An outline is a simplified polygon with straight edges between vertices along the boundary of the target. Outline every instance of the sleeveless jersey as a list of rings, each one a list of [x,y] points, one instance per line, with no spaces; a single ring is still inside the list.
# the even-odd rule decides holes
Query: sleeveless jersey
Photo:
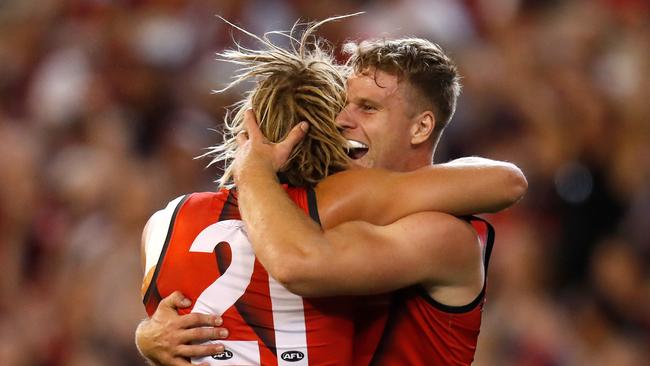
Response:
[[[351,299],[345,298],[304,299],[291,293],[273,279],[256,259],[238,210],[235,190],[222,190],[217,193],[194,193],[173,201],[163,213],[158,213],[163,219],[153,222],[169,222],[167,231],[154,228],[150,238],[145,238],[147,276],[145,282],[144,304],[149,315],[153,314],[160,300],[178,289],[193,302],[192,312],[221,315],[230,334],[228,339],[217,341],[225,345],[226,352],[221,355],[192,359],[194,363],[207,362],[211,365],[277,365],[296,366],[319,365],[353,365],[354,313],[357,308]],[[293,201],[314,219],[319,220],[313,190],[302,188],[285,188]],[[163,242],[162,249],[150,243]],[[179,313],[187,313],[191,310],[183,309]]]
[[[372,361],[372,366],[397,365],[424,366],[433,365],[470,365],[474,358],[481,322],[481,317],[485,299],[485,281],[483,289],[474,301],[464,306],[447,306],[432,299],[423,287],[416,285],[397,291],[394,295],[390,316],[379,346]],[[477,217],[467,218],[479,233],[484,249],[484,270],[486,274],[494,239],[494,230],[490,224]]]

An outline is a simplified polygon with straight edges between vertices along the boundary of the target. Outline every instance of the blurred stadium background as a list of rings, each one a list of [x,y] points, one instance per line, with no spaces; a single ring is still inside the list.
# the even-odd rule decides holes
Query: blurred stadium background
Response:
[[[322,28],[321,35],[338,45],[347,39],[417,35],[443,44],[461,67],[465,85],[458,110],[437,154],[437,162],[471,154],[512,161],[522,167],[529,179],[529,194],[516,208],[490,217],[497,228],[497,241],[490,270],[488,300],[475,365],[643,365],[650,359],[650,105],[650,3],[646,0],[543,1],[539,0],[347,0],[157,0],[5,0],[0,2],[0,180],[0,365],[143,365],[133,344],[134,327],[144,315],[139,293],[140,273],[138,248],[141,230],[149,215],[183,192],[213,189],[218,169],[205,169],[206,160],[192,160],[220,137],[209,129],[219,127],[226,106],[242,97],[239,90],[216,96],[209,91],[223,87],[232,75],[232,68],[214,60],[216,51],[232,46],[231,31],[214,14],[220,15],[256,33],[289,28],[296,19],[313,20],[364,10],[367,14]]]

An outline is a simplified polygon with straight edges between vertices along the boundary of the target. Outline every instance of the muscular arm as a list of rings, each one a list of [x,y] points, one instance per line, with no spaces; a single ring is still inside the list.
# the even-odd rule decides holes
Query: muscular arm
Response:
[[[480,257],[480,248],[475,233],[469,224],[447,214],[431,212],[417,213],[398,220],[388,225],[380,226],[358,221],[343,223],[324,231],[291,202],[274,199],[285,194],[282,190],[267,193],[265,202],[257,202],[247,198],[249,188],[240,189],[239,202],[244,219],[248,224],[248,233],[258,258],[273,277],[291,291],[302,296],[316,296],[381,293],[416,283],[435,285],[468,284],[476,273],[468,273],[463,269],[480,267],[468,265]],[[471,294],[475,297],[476,287]],[[466,296],[467,303],[472,298]]]
[[[527,183],[521,171],[514,164],[476,157],[458,159],[445,164],[428,166],[412,172],[393,172],[377,169],[354,170],[343,172],[327,178],[316,189],[320,209],[323,216],[331,216],[336,218],[328,224],[333,225],[352,220],[361,220],[381,225],[386,224],[412,213],[426,211],[435,211],[448,213],[456,216],[499,211],[516,203],[526,191]],[[272,176],[266,176],[267,182],[271,182]]]

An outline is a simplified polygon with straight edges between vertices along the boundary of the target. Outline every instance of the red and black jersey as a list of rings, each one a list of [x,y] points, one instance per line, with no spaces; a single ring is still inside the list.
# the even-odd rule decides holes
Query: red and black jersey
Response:
[[[470,365],[473,361],[480,329],[482,312],[485,301],[485,281],[483,289],[474,301],[464,306],[448,306],[433,300],[422,286],[416,285],[397,291],[394,295],[388,322],[376,353],[372,361],[372,366],[397,365],[423,366],[428,365]],[[468,219],[478,232],[484,247],[484,269],[486,274],[494,239],[494,231],[491,225],[480,218],[470,217]]]
[[[198,362],[208,362],[212,365],[353,365],[354,315],[354,300],[350,298],[329,298],[305,299],[289,292],[271,277],[255,257],[238,210],[236,190],[222,190],[217,193],[196,193],[185,196],[176,207],[150,286],[146,290],[144,301],[148,314],[153,314],[160,300],[178,289],[194,303],[193,308],[180,313],[195,312],[221,315],[231,335],[223,342],[227,351],[222,355],[192,360]],[[318,221],[314,191],[307,188],[286,188],[291,199],[308,214]]]

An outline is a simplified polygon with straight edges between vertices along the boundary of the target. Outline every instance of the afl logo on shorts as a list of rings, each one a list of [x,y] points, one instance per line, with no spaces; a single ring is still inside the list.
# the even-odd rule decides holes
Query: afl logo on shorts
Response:
[[[219,354],[213,355],[211,357],[216,360],[228,360],[232,358],[233,357],[233,353],[232,352],[228,350],[224,350],[224,352]]]
[[[290,362],[296,362],[301,360],[305,357],[303,353],[299,351],[291,350],[293,351],[287,351],[281,354],[281,356],[282,360]]]

